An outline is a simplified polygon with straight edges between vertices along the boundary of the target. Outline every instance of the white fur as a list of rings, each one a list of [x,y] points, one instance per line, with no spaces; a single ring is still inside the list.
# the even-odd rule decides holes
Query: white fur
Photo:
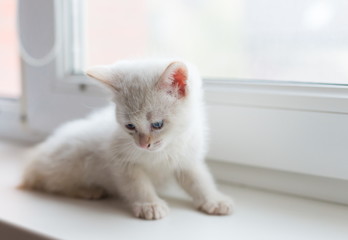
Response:
[[[203,106],[201,80],[194,67],[187,63],[177,62],[173,64],[170,60],[124,61],[109,66],[95,67],[87,71],[88,75],[97,79],[112,90],[117,109],[114,104],[96,112],[84,119],[77,120],[67,123],[58,129],[44,142],[35,148],[25,171],[22,186],[70,196],[94,199],[109,195],[121,196],[131,207],[136,217],[147,219],[159,219],[165,216],[169,210],[168,205],[156,194],[156,188],[166,181],[170,176],[175,176],[180,185],[191,195],[196,207],[209,214],[223,215],[232,213],[232,203],[230,199],[217,191],[213,180],[204,162],[207,147],[206,140],[206,119]],[[180,98],[178,88],[167,83],[172,80],[173,72],[180,68],[185,70],[187,74],[186,96]],[[149,127],[151,123],[164,119],[164,127],[160,130],[154,130]],[[140,147],[140,142],[148,139],[150,148],[145,149]],[[130,122],[136,125],[137,131],[128,130],[125,125]]]

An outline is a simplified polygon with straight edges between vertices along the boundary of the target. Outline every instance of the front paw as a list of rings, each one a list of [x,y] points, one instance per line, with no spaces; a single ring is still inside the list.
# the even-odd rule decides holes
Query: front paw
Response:
[[[233,205],[233,200],[228,197],[224,196],[219,196],[221,197],[214,198],[210,198],[206,199],[203,203],[199,205],[199,210],[211,215],[229,215],[233,213],[234,203]]]
[[[167,205],[164,201],[160,200],[159,201],[151,202],[138,202],[133,204],[132,206],[133,212],[136,217],[148,220],[155,220],[160,219],[164,217],[169,213],[169,209]]]

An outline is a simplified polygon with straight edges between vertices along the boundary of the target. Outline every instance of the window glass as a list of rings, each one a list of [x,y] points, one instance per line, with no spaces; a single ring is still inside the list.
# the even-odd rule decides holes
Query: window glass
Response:
[[[20,60],[19,56],[18,43],[16,31],[16,0],[0,0],[0,97],[11,98],[15,98],[19,97],[21,91],[20,76]]]
[[[312,82],[339,84],[348,84],[348,0],[296,0],[290,1],[268,0],[169,0],[165,1],[155,0],[88,0],[86,20],[87,39],[86,46],[87,65],[91,65],[109,63],[123,58],[156,56],[185,58],[195,63],[199,68],[204,77],[218,79],[243,79]]]

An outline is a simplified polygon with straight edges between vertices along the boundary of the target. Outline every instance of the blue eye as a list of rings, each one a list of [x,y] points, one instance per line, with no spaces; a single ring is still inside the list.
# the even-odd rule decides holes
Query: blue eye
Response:
[[[134,124],[128,124],[124,126],[130,130],[135,130],[135,128],[136,128]]]
[[[163,119],[162,121],[156,122],[151,124],[152,128],[157,129],[161,129],[163,126]]]

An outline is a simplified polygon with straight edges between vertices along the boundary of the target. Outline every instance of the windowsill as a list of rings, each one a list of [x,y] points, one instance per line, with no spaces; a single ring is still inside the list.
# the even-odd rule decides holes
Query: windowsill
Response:
[[[20,176],[20,164],[25,152],[25,147],[4,142],[0,142],[0,193],[2,197],[0,207],[0,230],[9,224],[15,227],[0,232],[0,239],[15,232],[25,235],[30,231],[39,234],[32,239],[41,239],[39,235],[57,239],[198,239],[278,239],[313,239],[317,240],[324,239],[346,240],[348,236],[348,207],[334,204],[252,189],[228,185],[220,185],[221,190],[233,197],[237,204],[236,211],[233,216],[219,217],[206,215],[195,210],[186,196],[180,193],[169,194],[166,199],[171,207],[171,214],[164,219],[157,221],[145,221],[134,218],[121,202],[115,200],[89,201],[59,197],[47,194],[22,191],[15,188]]]

